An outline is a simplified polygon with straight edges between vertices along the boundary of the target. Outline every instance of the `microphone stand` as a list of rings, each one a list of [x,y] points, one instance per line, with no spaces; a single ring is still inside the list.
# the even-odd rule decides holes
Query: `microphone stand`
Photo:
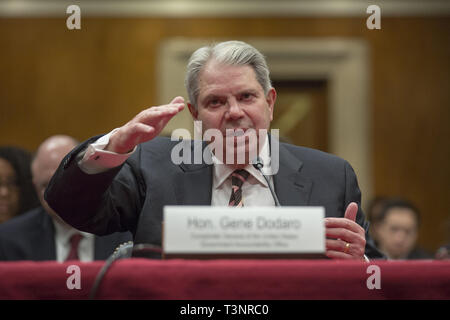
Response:
[[[259,157],[257,157],[256,161],[253,165],[255,169],[257,169],[262,175],[266,181],[268,185],[270,191],[275,202],[275,206],[281,206],[277,197],[270,183],[268,178],[263,173],[261,169],[265,166],[264,165],[261,158]]]

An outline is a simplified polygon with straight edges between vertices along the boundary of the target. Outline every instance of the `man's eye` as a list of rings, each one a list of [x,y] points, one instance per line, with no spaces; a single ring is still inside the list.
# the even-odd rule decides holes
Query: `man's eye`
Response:
[[[240,100],[246,101],[251,100],[253,97],[254,96],[250,93],[243,93],[240,98],[242,99]]]
[[[216,106],[220,106],[221,104],[221,100],[219,99],[213,99],[209,101],[208,105],[213,107]]]
[[[397,233],[402,229],[396,226],[391,226],[390,229],[392,233]]]

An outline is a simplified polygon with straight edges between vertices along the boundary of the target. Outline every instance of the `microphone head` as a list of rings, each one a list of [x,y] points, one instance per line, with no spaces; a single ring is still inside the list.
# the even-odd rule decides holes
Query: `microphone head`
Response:
[[[253,165],[257,170],[261,170],[264,166],[262,159],[258,156],[254,161]]]

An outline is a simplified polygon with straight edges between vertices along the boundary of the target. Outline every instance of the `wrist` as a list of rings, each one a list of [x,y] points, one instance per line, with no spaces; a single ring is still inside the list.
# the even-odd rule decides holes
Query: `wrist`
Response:
[[[134,147],[125,146],[121,146],[118,142],[120,133],[120,129],[113,131],[106,146],[105,145],[104,150],[118,154],[127,154],[133,151]]]

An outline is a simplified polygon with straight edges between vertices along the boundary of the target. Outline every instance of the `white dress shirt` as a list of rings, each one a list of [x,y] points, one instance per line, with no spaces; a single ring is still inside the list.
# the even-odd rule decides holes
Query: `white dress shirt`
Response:
[[[274,206],[275,202],[273,198],[267,183],[261,172],[256,169],[253,165],[250,164],[243,168],[250,173],[248,179],[242,184],[242,197],[244,206]],[[214,166],[213,173],[213,180],[211,205],[216,206],[228,206],[231,195],[232,189],[231,175],[235,169],[229,166],[223,164],[214,156],[212,156]],[[268,139],[266,139],[259,156],[264,164],[270,163]],[[273,188],[273,180],[271,176],[267,176],[272,188]]]
[[[74,234],[79,233],[84,237],[80,241],[78,247],[78,256],[80,261],[85,262],[90,262],[94,260],[94,243],[95,239],[93,234],[82,232],[71,227],[63,225],[54,219],[52,218],[55,229],[55,237],[56,261],[60,262],[64,262],[69,254],[71,247],[70,239]]]

